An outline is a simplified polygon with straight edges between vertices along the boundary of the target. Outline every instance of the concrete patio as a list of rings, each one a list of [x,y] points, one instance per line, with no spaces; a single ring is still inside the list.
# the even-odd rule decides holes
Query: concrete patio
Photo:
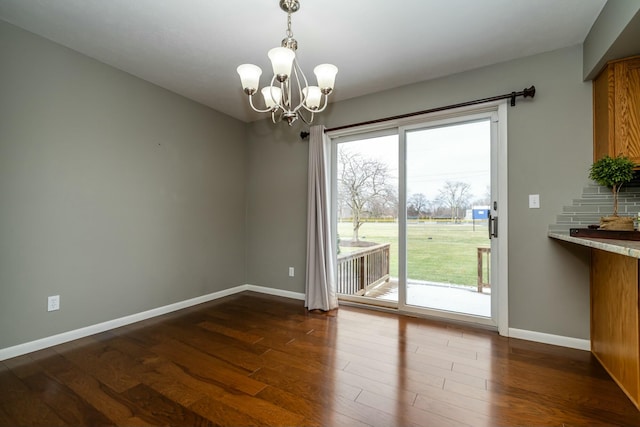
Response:
[[[407,287],[407,304],[417,306],[486,317],[491,317],[491,289],[486,287],[482,293],[477,292],[477,288],[473,287],[414,280],[409,280]],[[398,278],[391,278],[390,280],[368,290],[365,296],[382,300],[398,301]]]

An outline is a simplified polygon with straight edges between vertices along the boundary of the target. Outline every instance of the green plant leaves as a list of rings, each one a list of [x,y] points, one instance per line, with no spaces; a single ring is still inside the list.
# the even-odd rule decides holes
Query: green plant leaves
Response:
[[[613,158],[609,156],[606,156],[593,163],[590,169],[589,178],[601,185],[609,187],[618,187],[622,184],[629,182],[633,179],[633,169],[637,165],[626,156],[620,156]]]

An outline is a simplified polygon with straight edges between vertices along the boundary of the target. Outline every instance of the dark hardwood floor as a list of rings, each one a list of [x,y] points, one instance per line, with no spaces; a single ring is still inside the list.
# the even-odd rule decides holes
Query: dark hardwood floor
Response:
[[[330,314],[307,312],[300,301],[251,293],[242,293],[147,321],[5,361],[0,364],[0,425],[113,425],[328,426],[357,426],[640,425],[640,413],[588,352],[550,346],[500,337],[495,333],[345,306]]]

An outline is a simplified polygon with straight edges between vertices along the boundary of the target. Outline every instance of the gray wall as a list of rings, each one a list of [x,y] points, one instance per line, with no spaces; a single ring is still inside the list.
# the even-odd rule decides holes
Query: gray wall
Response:
[[[304,292],[304,282],[306,263],[306,218],[308,145],[299,138],[300,127],[289,128],[286,124],[275,125],[266,119],[249,125],[247,181],[247,283],[297,292]],[[288,267],[294,267],[296,275],[292,278],[288,277]]]
[[[245,226],[246,124],[0,21],[0,232],[0,349],[10,346],[147,310],[245,283]],[[47,295],[61,295],[61,311],[46,312]]]
[[[535,84],[537,91],[534,101],[518,99],[518,106],[508,109],[509,166],[509,327],[585,339],[589,339],[589,298],[588,251],[555,242],[547,237],[547,231],[564,205],[580,195],[587,178],[592,152],[591,82],[583,82],[581,48],[577,46],[404,87],[333,104],[329,112],[321,115],[318,122],[332,127],[507,93]],[[300,128],[275,127],[266,121],[251,123],[249,130],[248,207],[248,279],[250,283],[299,292],[304,292],[304,275],[299,273],[292,279],[287,277],[287,266],[295,266],[302,273],[305,263],[306,168],[308,152],[306,142],[301,142],[298,136]],[[528,210],[528,194],[541,194],[541,209]]]

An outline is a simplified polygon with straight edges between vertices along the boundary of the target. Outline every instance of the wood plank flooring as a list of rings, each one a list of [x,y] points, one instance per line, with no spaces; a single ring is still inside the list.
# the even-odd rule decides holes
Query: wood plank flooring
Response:
[[[57,426],[67,425],[280,426],[385,426],[640,425],[640,414],[589,352],[561,348],[501,337],[491,332],[345,306],[332,313],[307,312],[300,301],[246,292],[139,323],[5,361],[0,363],[0,426],[36,425]]]

